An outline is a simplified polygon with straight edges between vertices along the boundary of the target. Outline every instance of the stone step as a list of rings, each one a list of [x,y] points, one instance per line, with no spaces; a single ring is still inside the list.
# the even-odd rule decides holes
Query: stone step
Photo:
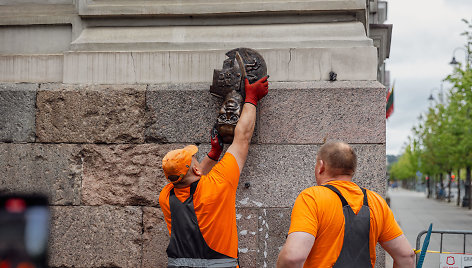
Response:
[[[246,25],[134,27],[94,27],[84,29],[79,37],[71,43],[71,51],[65,53],[64,66],[64,83],[83,83],[110,84],[206,82],[211,81],[214,69],[219,69],[227,51],[239,47],[249,47],[257,50],[264,58],[273,81],[298,81],[329,80],[329,72],[336,72],[338,80],[377,80],[377,51],[372,40],[366,36],[364,25],[360,22],[334,22],[330,23],[304,23],[292,24]]]
[[[330,23],[299,23],[256,25],[219,25],[191,26],[129,27],[97,27],[85,28],[77,39],[72,42],[70,50],[78,52],[93,51],[103,51],[107,52],[120,51],[162,51],[166,52],[181,51],[196,51],[229,50],[239,47],[247,47],[255,49],[291,48],[356,47],[373,47],[372,39],[366,36],[364,25],[360,22],[332,22]]]
[[[4,83],[7,82],[35,83],[48,82],[62,82],[63,78],[63,62],[64,58],[63,54],[36,54],[32,55],[0,55],[0,82]]]

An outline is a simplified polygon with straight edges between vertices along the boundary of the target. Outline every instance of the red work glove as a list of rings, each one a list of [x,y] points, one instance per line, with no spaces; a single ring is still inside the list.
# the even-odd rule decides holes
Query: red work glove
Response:
[[[246,96],[245,101],[246,103],[250,103],[256,106],[257,106],[257,102],[265,96],[268,92],[268,76],[264,77],[252,84],[249,84],[249,82],[247,78],[245,78],[245,92]]]
[[[218,161],[223,149],[223,142],[221,136],[220,136],[216,127],[218,126],[215,124],[212,129],[210,133],[211,135],[211,149],[208,155],[209,158],[215,161]]]

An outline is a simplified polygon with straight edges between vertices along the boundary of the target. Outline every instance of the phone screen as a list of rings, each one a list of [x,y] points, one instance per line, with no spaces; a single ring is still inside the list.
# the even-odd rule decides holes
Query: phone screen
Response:
[[[40,268],[47,267],[47,252],[49,233],[49,220],[50,216],[47,197],[36,195],[2,195],[0,198],[0,268]]]

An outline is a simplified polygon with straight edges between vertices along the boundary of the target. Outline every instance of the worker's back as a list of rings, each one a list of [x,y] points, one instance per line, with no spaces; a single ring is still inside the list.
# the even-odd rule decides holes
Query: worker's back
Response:
[[[304,232],[312,234],[315,238],[315,242],[305,263],[304,267],[332,267],[337,260],[343,246],[344,236],[344,223],[345,221],[341,201],[335,192],[326,187],[320,186],[314,186],[303,191],[296,200],[294,208],[292,212],[292,219],[289,233],[296,232]],[[380,197],[377,193],[367,190],[367,198],[370,211],[370,222],[369,243],[370,257],[373,268],[376,260],[375,249],[376,242],[388,241],[399,236],[403,233],[395,221],[392,212],[388,207],[384,199]],[[334,186],[346,200],[356,215],[363,205],[363,193],[359,186],[352,182],[348,181],[332,181],[327,184]]]

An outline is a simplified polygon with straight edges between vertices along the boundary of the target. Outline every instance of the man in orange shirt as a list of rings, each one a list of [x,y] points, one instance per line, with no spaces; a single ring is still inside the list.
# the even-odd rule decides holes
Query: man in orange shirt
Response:
[[[354,151],[347,143],[333,142],[322,146],[318,152],[315,168],[315,174],[317,185],[304,190],[297,198],[292,211],[291,224],[286,242],[279,255],[277,263],[277,268],[294,267],[374,267],[376,258],[375,249],[377,242],[391,255],[394,261],[394,267],[414,267],[414,252],[394,218],[392,212],[382,197],[372,191],[361,188],[352,181],[352,177],[355,171],[357,163],[357,158]]]
[[[214,129],[212,133],[212,148],[209,154],[199,163],[194,155],[198,150],[194,144],[181,149],[170,151],[163,159],[162,164],[165,176],[171,182],[160,192],[159,203],[165,217],[170,236],[170,242],[167,249],[168,261],[168,267],[238,267],[238,242],[235,211],[236,190],[238,185],[240,175],[247,157],[250,142],[255,126],[257,102],[268,93],[268,87],[267,76],[250,85],[245,78],[245,103],[239,120],[235,128],[234,139],[223,158],[218,162],[223,146]]]

